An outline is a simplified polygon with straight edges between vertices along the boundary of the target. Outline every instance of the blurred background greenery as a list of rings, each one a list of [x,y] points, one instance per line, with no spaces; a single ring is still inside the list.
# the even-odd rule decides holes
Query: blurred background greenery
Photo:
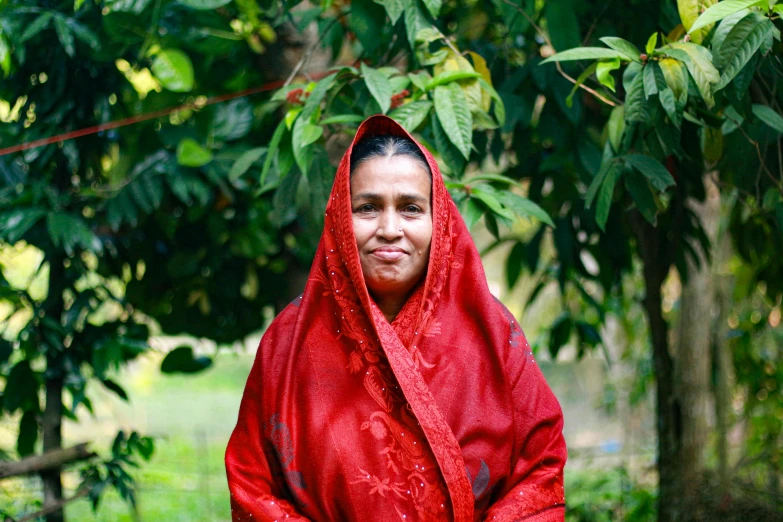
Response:
[[[519,319],[564,410],[569,453],[566,480],[568,521],[781,520],[783,440],[783,120],[782,5],[773,0],[548,1],[356,0],[0,0],[0,513],[10,520],[228,520],[230,515],[222,459],[256,347],[265,326],[304,286],[337,162],[363,118],[381,112],[391,115],[433,151],[483,257],[491,289]]]

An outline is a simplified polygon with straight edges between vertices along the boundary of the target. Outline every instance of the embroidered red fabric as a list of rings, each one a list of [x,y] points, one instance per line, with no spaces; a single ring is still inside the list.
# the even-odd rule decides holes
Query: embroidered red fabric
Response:
[[[350,199],[350,147],[338,168],[326,213],[324,230],[304,293],[280,313],[264,335],[247,382],[236,427],[229,442],[225,458],[234,520],[395,521],[555,521],[564,519],[563,467],[566,460],[561,408],[544,379],[516,320],[489,292],[481,261],[466,227],[450,197],[434,158],[420,145],[432,172],[433,236],[427,274],[391,325],[366,290],[353,233]],[[385,116],[372,116],[361,125],[353,143],[372,135],[410,136],[396,122]]]

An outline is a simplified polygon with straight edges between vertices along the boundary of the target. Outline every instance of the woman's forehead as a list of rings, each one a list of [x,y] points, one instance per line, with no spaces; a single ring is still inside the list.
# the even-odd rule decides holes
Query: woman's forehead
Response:
[[[420,162],[413,158],[401,155],[389,157],[375,157],[365,161],[356,168],[351,179],[351,193],[370,191],[374,193],[384,192],[411,191],[419,192],[428,196],[431,190],[431,181],[429,175]]]

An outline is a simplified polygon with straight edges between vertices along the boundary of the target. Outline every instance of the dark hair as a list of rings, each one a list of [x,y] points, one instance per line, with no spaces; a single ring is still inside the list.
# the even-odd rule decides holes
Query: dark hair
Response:
[[[350,158],[350,171],[351,175],[360,164],[374,157],[385,157],[390,158],[396,155],[403,155],[408,156],[422,164],[431,180],[432,174],[429,165],[424,155],[415,142],[408,138],[394,135],[379,135],[364,139],[354,146]]]

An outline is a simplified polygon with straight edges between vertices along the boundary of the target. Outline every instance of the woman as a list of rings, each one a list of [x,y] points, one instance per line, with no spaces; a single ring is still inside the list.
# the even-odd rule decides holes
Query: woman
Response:
[[[421,521],[562,521],[564,517],[563,468],[566,458],[560,407],[532,357],[527,341],[515,319],[489,292],[479,255],[430,154],[389,117],[375,115],[363,123],[339,166],[327,208],[324,230],[304,293],[280,313],[264,335],[244,393],[238,422],[225,453],[234,520]]]

